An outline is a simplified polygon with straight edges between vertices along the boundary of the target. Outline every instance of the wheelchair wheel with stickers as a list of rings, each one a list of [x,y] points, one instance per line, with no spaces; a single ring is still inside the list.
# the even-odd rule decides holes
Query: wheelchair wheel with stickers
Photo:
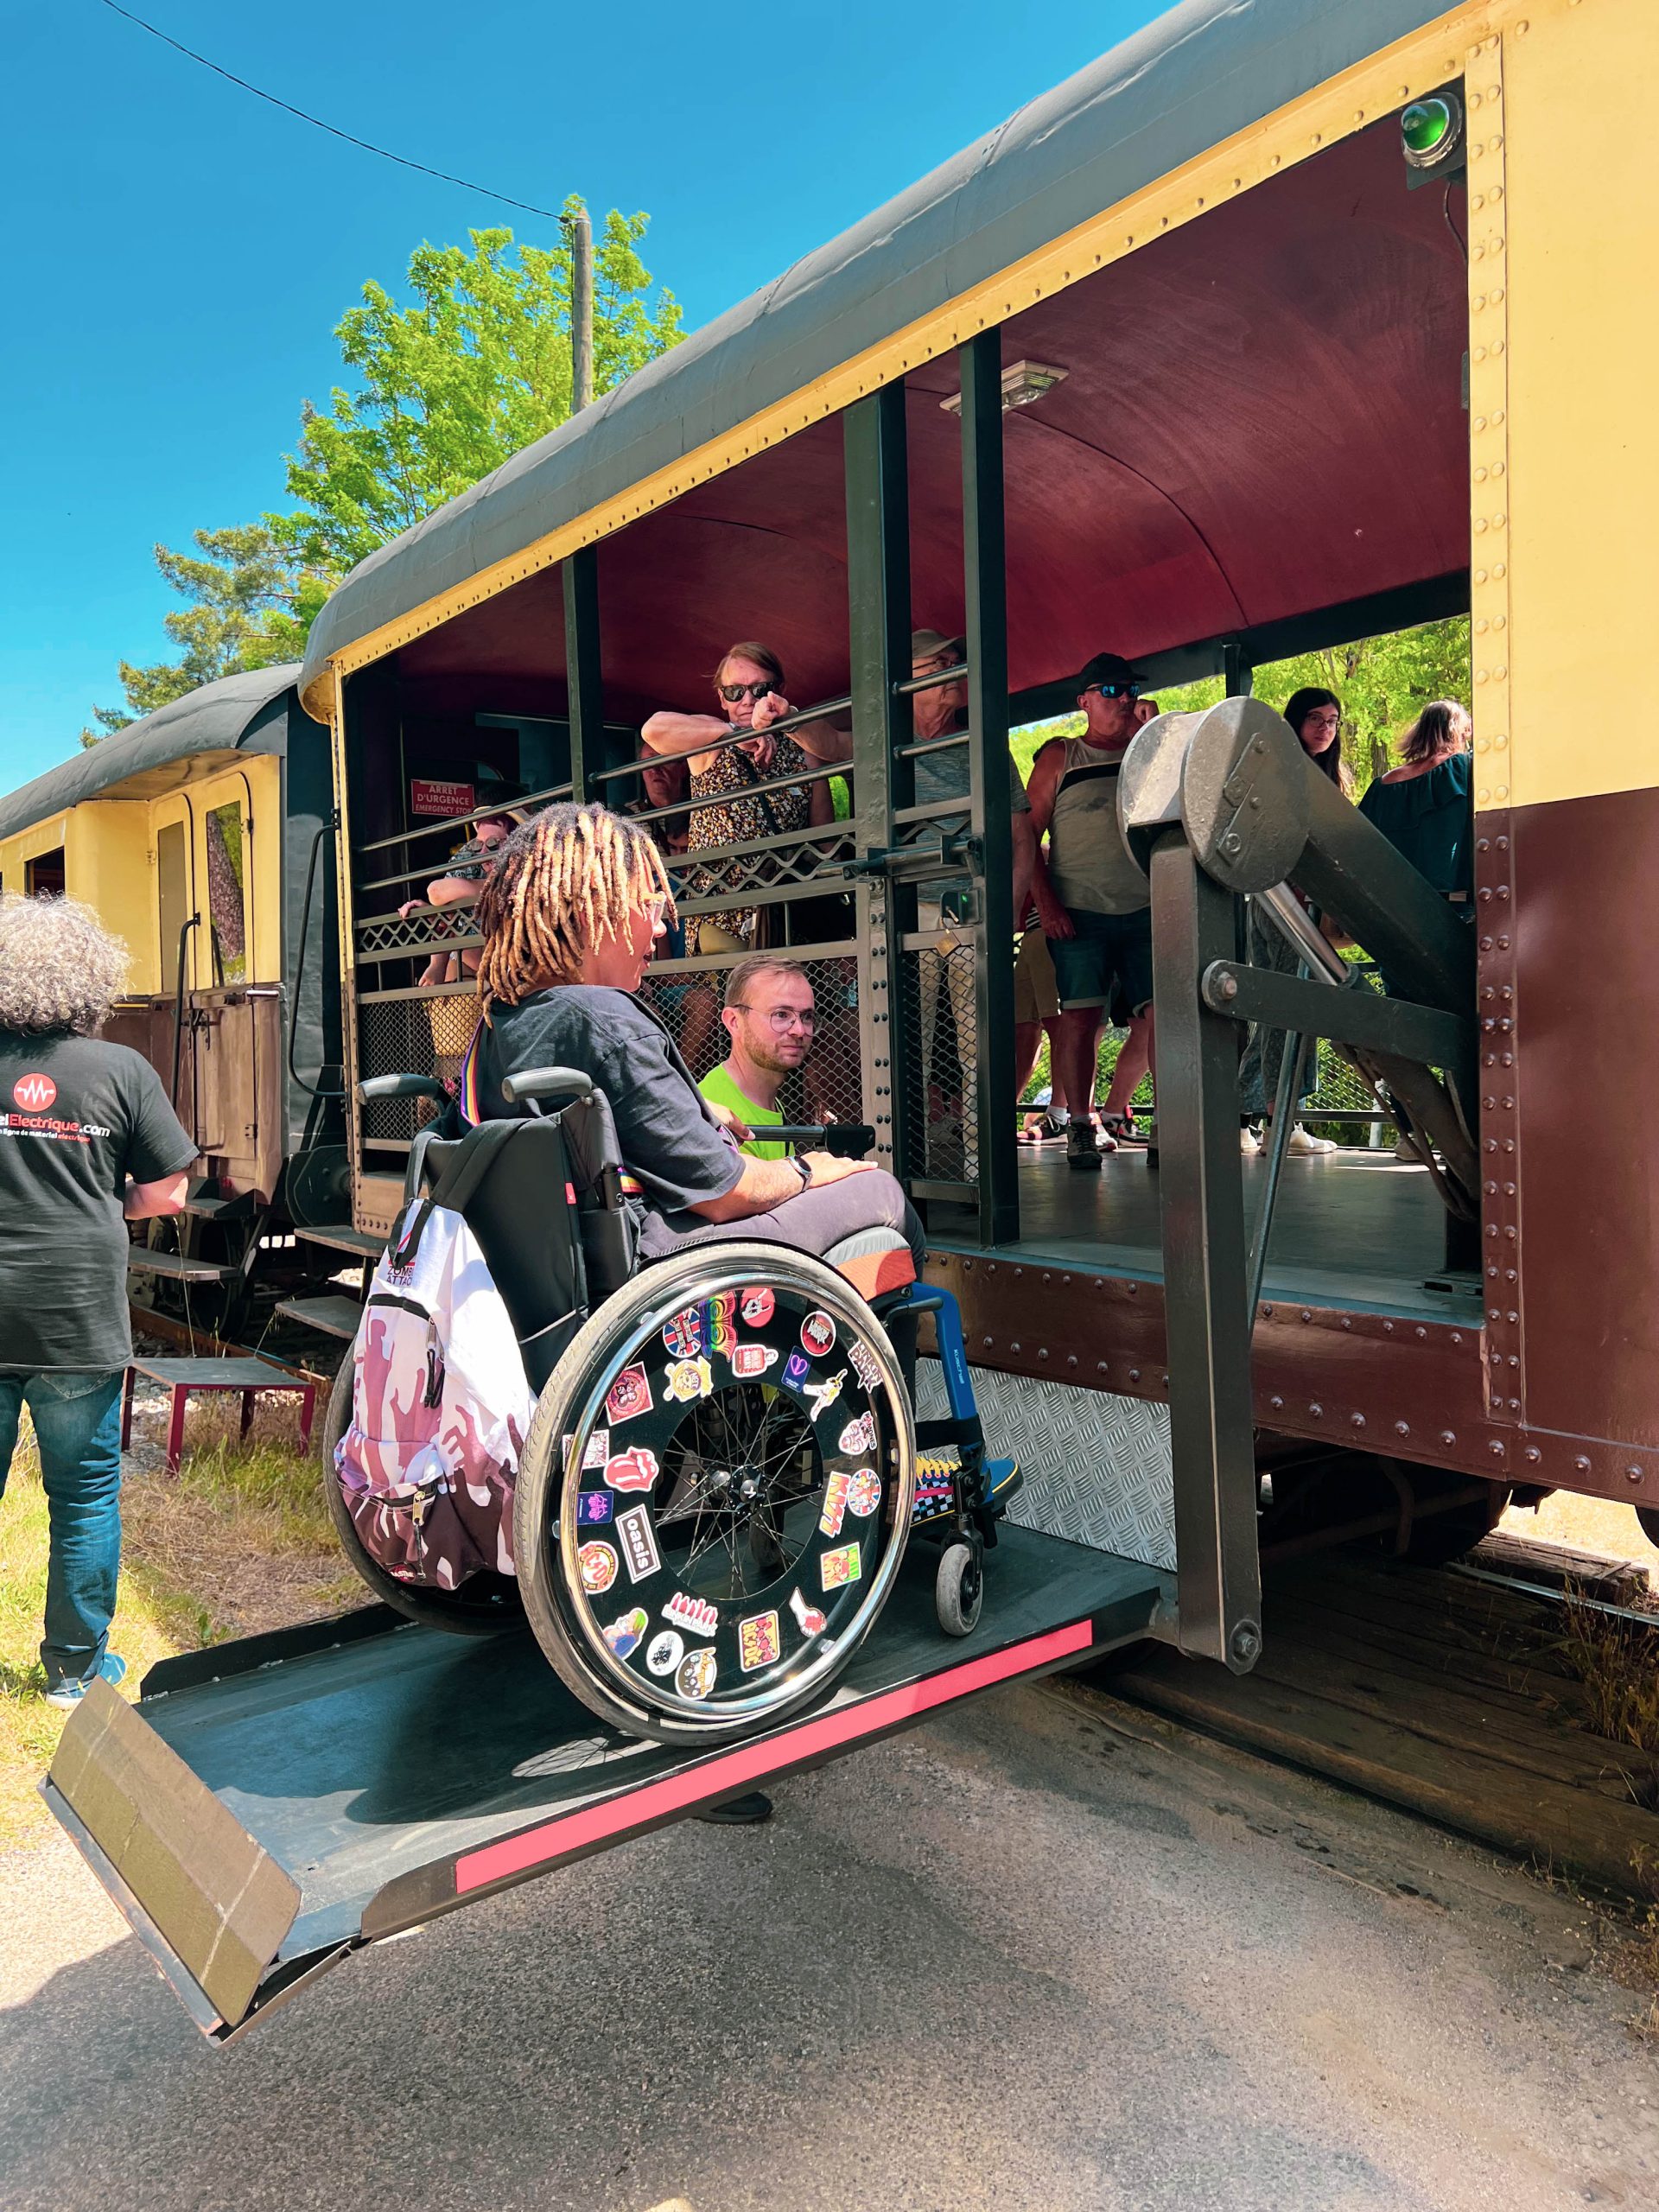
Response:
[[[515,1500],[515,1556],[530,1624],[562,1681],[597,1715],[625,1731],[664,1742],[718,1744],[771,1726],[824,1695],[874,1625],[892,1588],[909,1533],[915,1477],[914,1424],[897,1356],[875,1314],[844,1279],[820,1261],[775,1244],[733,1242],[694,1248],[646,1269],[590,1317],[543,1389],[521,1460]]]

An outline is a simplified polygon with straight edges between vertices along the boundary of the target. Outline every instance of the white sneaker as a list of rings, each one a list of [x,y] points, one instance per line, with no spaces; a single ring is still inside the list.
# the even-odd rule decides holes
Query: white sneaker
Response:
[[[1334,1141],[1313,1135],[1300,1124],[1293,1126],[1286,1147],[1288,1155],[1305,1156],[1329,1154],[1338,1148]]]
[[[1256,1155],[1261,1148],[1254,1132],[1247,1126],[1241,1126],[1240,1146],[1242,1156],[1249,1157]]]

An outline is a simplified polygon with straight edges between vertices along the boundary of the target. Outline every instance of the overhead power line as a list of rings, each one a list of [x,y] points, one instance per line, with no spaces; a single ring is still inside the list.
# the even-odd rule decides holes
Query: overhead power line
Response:
[[[283,111],[325,133],[376,156],[503,204],[556,222],[563,220],[561,213],[514,198],[381,147],[339,128],[261,88],[188,47],[114,0],[101,0],[101,4],[210,72]]]

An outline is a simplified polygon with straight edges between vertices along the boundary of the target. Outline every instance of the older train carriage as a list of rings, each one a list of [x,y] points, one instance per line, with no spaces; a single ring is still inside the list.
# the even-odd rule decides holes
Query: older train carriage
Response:
[[[53,1801],[210,2031],[223,2036],[354,1948],[991,1686],[1149,1632],[1243,1669],[1258,1653],[1261,1465],[1296,1489],[1300,1469],[1481,1524],[1510,1492],[1556,1484],[1659,1507],[1645,936],[1659,753],[1641,722],[1599,702],[1647,612],[1641,534],[1659,488],[1644,383],[1653,303],[1640,279],[1659,194],[1645,109],[1659,35],[1649,0],[1188,0],[362,565],[313,628],[300,693],[334,727],[348,1080],[347,1151],[357,1228],[385,1231],[424,1110],[474,1020],[469,982],[421,979],[477,936],[439,933],[420,887],[479,798],[463,764],[487,758],[530,806],[569,793],[633,805],[671,835],[684,797],[649,785],[636,731],[656,707],[700,708],[721,652],[739,638],[773,648],[800,716],[851,731],[851,759],[773,780],[850,776],[852,812],[672,860],[688,918],[741,907],[809,963],[822,1011],[817,1104],[855,1108],[927,1217],[930,1278],[957,1294],[988,1430],[1027,1465],[974,1646],[940,1655],[900,1592],[834,1704],[715,1756],[649,1755],[552,1709],[522,1643],[478,1655],[378,1615],[168,1669],[143,1719],[104,1700],[66,1734]],[[1122,830],[1148,872],[1159,1039],[1160,1168],[1122,1154],[1095,1178],[1014,1147],[1009,726],[1071,703],[1082,664],[1103,647],[1131,656],[1156,685],[1223,673],[1222,706],[1149,724],[1123,769]],[[1468,928],[1307,764],[1285,724],[1249,694],[1254,664],[1465,610],[1472,643],[1477,891]],[[1339,1043],[1436,1161],[1240,1160],[1237,1065],[1244,1015]],[[1301,888],[1379,961],[1390,990],[1349,988],[1308,933],[1299,978],[1239,957],[1240,901],[1259,898],[1295,929]],[[727,948],[659,964],[646,988],[694,1058],[708,1063]],[[223,1909],[174,1933],[148,1919],[156,1807],[193,1802],[202,1824],[162,1853]],[[137,1777],[124,1827],[91,1783],[116,1769]],[[913,704],[942,684],[963,688],[965,730]],[[964,641],[960,664],[912,651],[917,630]]]
[[[320,1289],[343,1262],[338,1247],[302,1241],[303,1232],[335,1230],[352,1244],[340,1085],[341,1049],[330,774],[327,734],[302,709],[294,665],[228,677],[193,691],[0,800],[0,881],[8,891],[66,893],[92,906],[132,957],[128,993],[105,1033],[140,1051],[160,1072],[200,1149],[186,1213],[178,1221],[146,1225],[130,1262],[135,1300],[210,1329],[243,1326],[253,1300]]]

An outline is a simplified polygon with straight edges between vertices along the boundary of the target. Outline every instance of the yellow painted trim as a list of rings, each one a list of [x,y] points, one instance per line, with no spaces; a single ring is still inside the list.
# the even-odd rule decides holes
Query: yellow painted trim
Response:
[[[314,679],[304,701],[308,713],[327,719],[340,680],[568,556],[626,525],[915,367],[954,348],[976,332],[1006,320],[1298,162],[1464,71],[1466,53],[1525,0],[1498,0],[1498,4],[1464,5],[1341,74],[817,380],[614,498],[331,656],[328,680]],[[1537,0],[1535,14],[1569,0]]]
[[[1659,72],[1659,10],[1653,0],[1547,0],[1515,8],[1503,41],[1504,199],[1483,211],[1484,289],[1503,282],[1507,446],[1504,497],[1487,499],[1485,542],[1506,557],[1505,601],[1483,591],[1478,613],[1494,626],[1476,636],[1477,741],[1491,741],[1477,764],[1477,804],[1522,806],[1659,786],[1659,728],[1640,703],[1654,614],[1653,531],[1659,508],[1659,448],[1652,395],[1659,313],[1652,271],[1659,217],[1659,143],[1652,131],[1652,90]]]
[[[1508,149],[1504,125],[1503,38],[1492,35],[1470,47],[1465,57],[1465,125],[1468,147],[1468,197],[1471,524],[1471,632],[1477,810],[1510,804],[1509,492],[1507,216]]]

